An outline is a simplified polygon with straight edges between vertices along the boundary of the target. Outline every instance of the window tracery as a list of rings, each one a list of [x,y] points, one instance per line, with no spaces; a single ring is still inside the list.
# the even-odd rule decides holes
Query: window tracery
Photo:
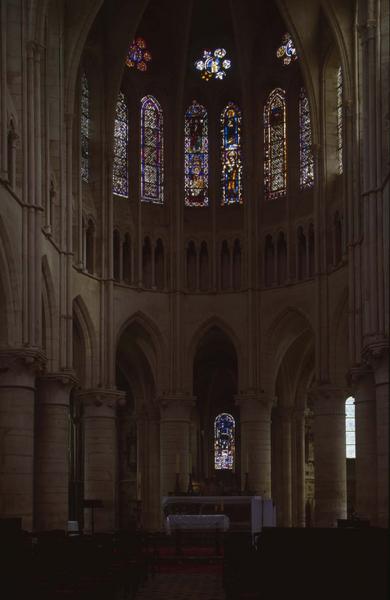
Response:
[[[286,106],[285,91],[279,88],[275,88],[270,94],[264,109],[264,149],[265,153],[264,166],[264,172],[265,194],[268,199],[273,199],[285,195],[287,190],[287,145],[286,122]]]
[[[340,65],[337,72],[337,146],[338,168],[339,174],[343,174],[343,82],[342,69]]]
[[[118,195],[128,197],[128,110],[124,94],[120,91],[118,97],[114,127],[114,148],[113,171],[113,192]]]
[[[163,204],[163,115],[162,110],[157,100],[151,96],[145,96],[141,101],[141,200],[159,204]]]
[[[81,177],[83,181],[88,182],[89,176],[89,136],[90,114],[90,108],[89,87],[86,73],[84,72],[81,79],[81,98],[80,107],[81,117],[80,121],[81,137]]]
[[[314,160],[312,150],[312,133],[310,111],[309,101],[304,88],[302,87],[299,98],[299,137],[300,159],[300,189],[306,189],[312,187],[314,184]]]

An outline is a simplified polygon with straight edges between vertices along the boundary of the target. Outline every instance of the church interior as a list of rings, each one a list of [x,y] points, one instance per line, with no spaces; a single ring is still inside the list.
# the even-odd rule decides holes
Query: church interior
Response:
[[[160,599],[249,600],[285,597],[282,584],[300,598],[388,598],[389,374],[390,8],[386,0],[0,0],[0,538],[8,550],[5,570],[22,598],[33,588],[42,599]]]

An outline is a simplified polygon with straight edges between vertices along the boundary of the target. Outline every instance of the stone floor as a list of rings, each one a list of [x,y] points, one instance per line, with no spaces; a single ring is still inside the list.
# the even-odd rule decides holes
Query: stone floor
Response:
[[[224,600],[225,596],[223,591],[221,575],[202,573],[159,573],[149,577],[147,584],[138,591],[135,600]]]

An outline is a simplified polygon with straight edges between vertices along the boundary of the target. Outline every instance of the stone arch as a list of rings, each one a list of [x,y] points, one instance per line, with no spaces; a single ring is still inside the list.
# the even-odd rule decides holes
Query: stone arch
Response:
[[[59,339],[58,330],[58,302],[49,263],[46,254],[42,258],[42,345],[45,351],[47,358],[47,365],[48,371],[53,372],[56,370],[58,363],[58,345],[54,341]]]
[[[21,316],[19,289],[16,275],[18,272],[14,258],[14,254],[12,248],[3,219],[0,214],[0,295],[1,317],[2,319],[0,327],[0,345],[5,346],[12,346],[18,344],[21,340],[22,336],[21,325],[22,321]]]
[[[261,368],[262,386],[272,397],[275,393],[276,380],[281,363],[287,352],[294,342],[303,335],[310,333],[314,340],[314,329],[308,317],[302,310],[295,307],[288,307],[278,315],[266,332],[265,337],[264,351],[262,355]]]
[[[142,344],[142,350],[149,363],[154,377],[156,392],[159,393],[167,387],[168,366],[166,363],[168,355],[167,345],[158,327],[152,319],[141,310],[135,313],[120,326],[116,334],[115,340],[115,346],[117,351],[122,337],[129,328],[135,325],[146,334],[145,339],[149,341]]]
[[[237,357],[238,389],[244,384],[243,380],[245,371],[244,368],[242,345],[235,331],[223,320],[214,314],[201,323],[192,335],[188,345],[186,354],[187,358],[185,366],[185,385],[186,389],[193,390],[193,366],[198,346],[210,329],[217,328],[229,339],[233,346]]]
[[[96,386],[98,382],[97,380],[98,376],[97,369],[98,363],[97,340],[94,326],[87,307],[82,297],[79,294],[73,301],[73,321],[79,336],[81,347],[81,365],[74,365],[77,374],[80,380],[80,384],[86,389],[92,388]]]

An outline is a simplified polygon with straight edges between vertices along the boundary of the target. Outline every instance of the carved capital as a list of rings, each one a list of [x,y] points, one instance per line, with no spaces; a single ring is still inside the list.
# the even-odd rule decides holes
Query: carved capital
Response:
[[[372,375],[372,371],[371,367],[367,364],[359,364],[361,365],[356,365],[351,368],[348,372],[346,377],[348,385],[350,386],[353,392],[355,392],[356,388],[363,379]]]
[[[25,386],[32,386],[37,375],[43,373],[46,361],[46,357],[44,353],[38,349],[26,347],[25,348],[9,349],[0,350],[0,386],[4,387],[9,386],[11,387],[20,385]]]
[[[256,390],[252,389],[250,390],[242,391],[234,397],[235,401],[235,404],[241,408],[258,405],[262,406],[264,408],[271,410],[272,407],[276,406],[277,401],[277,397],[266,393],[262,390]]]
[[[363,348],[363,358],[369,366],[370,365],[373,371],[376,385],[389,384],[389,339],[378,336]]]
[[[329,383],[320,383],[313,384],[308,392],[309,396],[313,402],[314,412],[314,416],[337,415],[344,415],[345,411],[345,401],[350,394],[351,390],[345,386],[345,388],[336,386]]]
[[[196,405],[196,398],[188,393],[173,392],[175,393],[165,392],[158,400],[161,419],[168,420],[176,420],[181,421],[190,419],[191,410]]]
[[[97,389],[83,390],[78,393],[78,398],[82,404],[85,410],[85,416],[93,417],[94,416],[101,416],[114,417],[116,413],[116,409],[120,402],[124,401],[126,396],[125,392],[114,389],[95,388]]]

